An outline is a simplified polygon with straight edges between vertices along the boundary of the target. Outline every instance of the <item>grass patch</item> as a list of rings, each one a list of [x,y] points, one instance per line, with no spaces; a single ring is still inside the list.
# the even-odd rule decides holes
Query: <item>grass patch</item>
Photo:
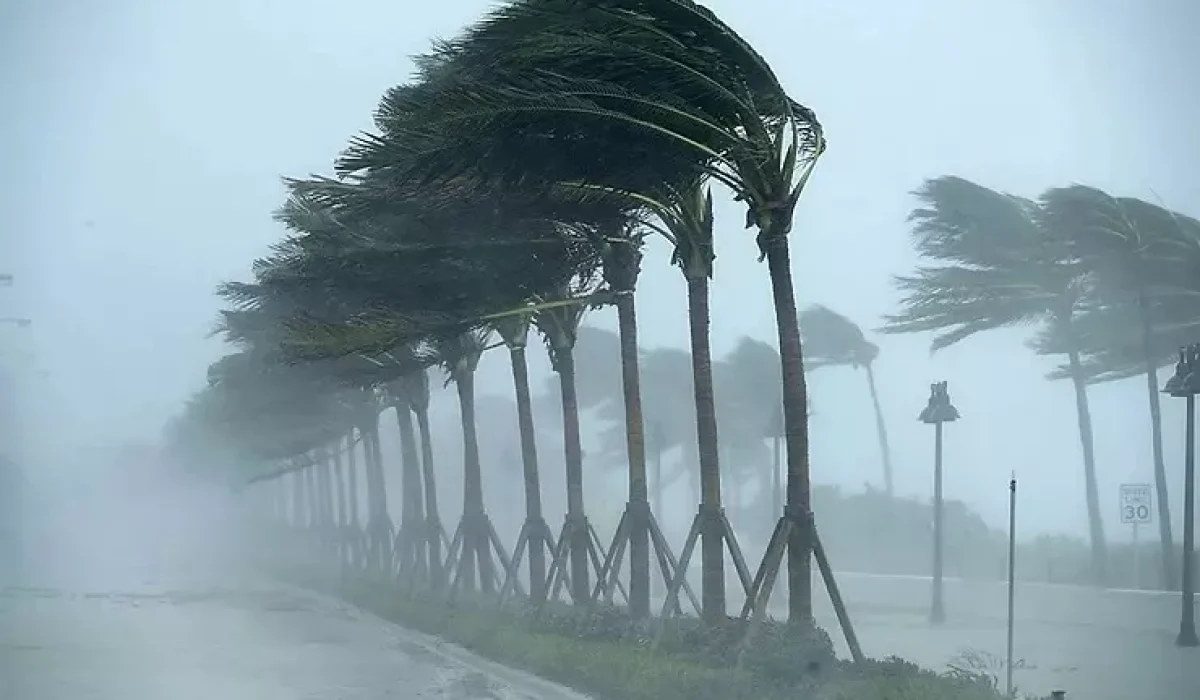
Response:
[[[516,601],[503,609],[477,599],[462,599],[453,604],[429,593],[403,593],[394,584],[361,577],[332,576],[292,569],[283,574],[285,579],[335,596],[401,626],[445,639],[494,661],[524,670],[604,700],[1001,700],[992,676],[960,669],[939,674],[898,658],[853,663],[836,659],[829,636],[818,627],[802,628],[774,622],[763,625],[749,648],[742,650],[742,622],[732,618],[726,626],[705,626],[692,617],[663,621],[656,635],[646,626],[634,626],[620,608],[602,608],[587,617],[565,604],[550,604],[538,614]]]

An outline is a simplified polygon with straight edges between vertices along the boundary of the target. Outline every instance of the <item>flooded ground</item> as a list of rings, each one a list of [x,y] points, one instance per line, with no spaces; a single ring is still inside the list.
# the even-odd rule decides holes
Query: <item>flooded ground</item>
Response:
[[[326,599],[254,578],[221,543],[220,520],[204,521],[191,503],[174,508],[103,507],[120,501],[83,488],[77,497],[48,507],[37,526],[26,530],[25,545],[32,553],[19,574],[11,567],[0,578],[0,698],[7,700],[354,700],[441,698],[449,700],[558,700],[570,696],[519,675],[489,668],[486,663]]]
[[[1018,628],[1014,648],[1014,682],[1020,692],[1043,697],[1053,690],[1066,690],[1068,698],[1087,700],[1185,700],[1200,697],[1200,649],[1181,649],[1174,646],[1175,630],[1118,630],[1098,623],[1094,625],[1024,622]],[[865,653],[874,656],[898,655],[930,668],[945,669],[954,666],[990,673],[1003,689],[1006,670],[1006,629],[1002,622],[953,620],[933,629],[924,615],[861,613],[854,617],[855,628]],[[847,654],[845,644],[838,636],[836,619],[831,615],[822,615],[820,621],[834,636],[841,654]]]

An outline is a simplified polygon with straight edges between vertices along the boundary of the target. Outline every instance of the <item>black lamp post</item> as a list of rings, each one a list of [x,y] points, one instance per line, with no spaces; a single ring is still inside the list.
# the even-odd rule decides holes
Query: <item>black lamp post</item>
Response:
[[[1196,630],[1194,604],[1196,582],[1194,561],[1195,479],[1195,397],[1200,391],[1200,344],[1192,344],[1180,350],[1174,374],[1165,384],[1163,392],[1175,397],[1184,397],[1186,401],[1186,416],[1184,506],[1184,531],[1182,573],[1182,604],[1180,630],[1175,644],[1182,647],[1196,647],[1200,645]]]
[[[960,417],[958,410],[951,404],[946,381],[931,384],[931,391],[927,406],[920,412],[919,421],[935,425],[934,501],[934,533],[932,588],[930,619],[933,624],[940,624],[945,620],[943,574],[943,426],[944,422],[953,422]]]

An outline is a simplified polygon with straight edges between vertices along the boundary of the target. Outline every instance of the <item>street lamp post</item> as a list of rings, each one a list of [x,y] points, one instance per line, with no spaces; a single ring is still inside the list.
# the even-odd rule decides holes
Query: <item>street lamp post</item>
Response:
[[[920,412],[919,421],[935,426],[934,495],[934,534],[932,585],[932,596],[930,616],[931,623],[940,624],[945,621],[943,571],[944,565],[943,542],[943,423],[956,421],[960,416],[958,410],[951,404],[946,381],[931,384],[931,391],[927,406]]]
[[[1200,393],[1200,344],[1192,344],[1180,350],[1174,374],[1165,384],[1163,392],[1175,397],[1186,398],[1185,465],[1184,494],[1184,526],[1182,572],[1182,602],[1180,630],[1175,644],[1182,647],[1200,647],[1196,629],[1194,604],[1196,583],[1194,562],[1195,478],[1195,396]]]

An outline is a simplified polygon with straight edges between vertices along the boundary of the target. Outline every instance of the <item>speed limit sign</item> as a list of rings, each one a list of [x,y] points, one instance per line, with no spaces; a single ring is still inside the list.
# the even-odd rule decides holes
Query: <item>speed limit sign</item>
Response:
[[[1152,520],[1152,492],[1150,484],[1121,484],[1120,492],[1121,523],[1126,524],[1149,524]]]

